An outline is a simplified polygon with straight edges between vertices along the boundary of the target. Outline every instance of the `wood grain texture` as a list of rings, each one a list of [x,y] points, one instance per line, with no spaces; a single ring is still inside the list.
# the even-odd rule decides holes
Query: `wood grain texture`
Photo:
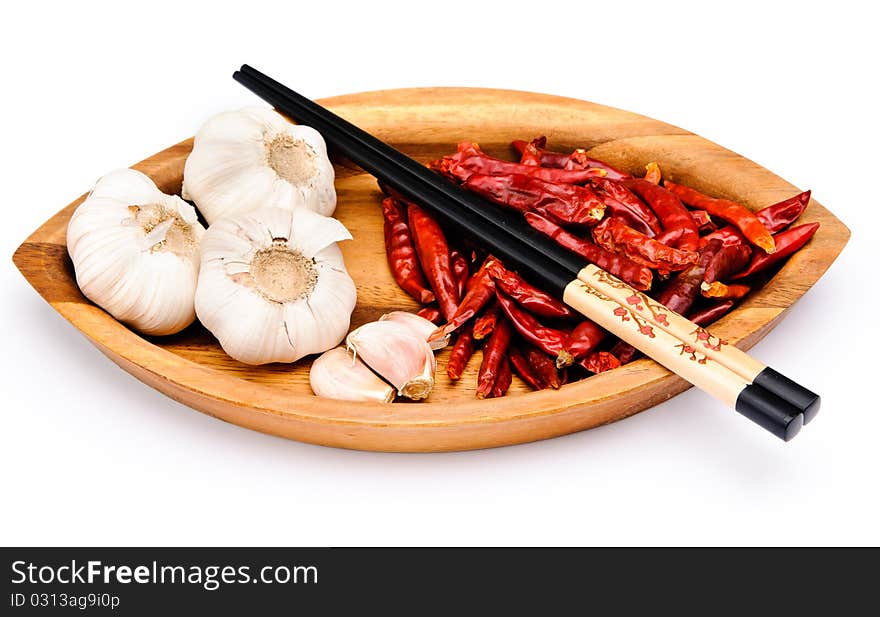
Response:
[[[37,229],[15,252],[14,262],[36,291],[118,365],[154,388],[195,409],[245,427],[297,440],[339,447],[387,451],[447,451],[499,446],[553,437],[619,420],[670,398],[690,385],[647,358],[553,391],[531,392],[517,380],[505,398],[484,400],[474,399],[475,373],[480,360],[475,357],[460,383],[449,383],[443,370],[446,352],[439,354],[438,385],[428,401],[417,404],[341,403],[312,396],[308,383],[308,358],[291,365],[246,366],[227,357],[213,338],[198,323],[173,337],[144,337],[130,330],[84,298],[77,287],[65,245],[66,224],[83,195]],[[360,93],[320,101],[337,113],[422,162],[453,151],[458,140],[476,140],[487,152],[510,158],[509,140],[545,134],[555,149],[587,148],[593,156],[640,175],[646,162],[658,161],[666,177],[714,195],[733,198],[755,210],[795,194],[800,190],[745,158],[677,127],[631,113],[583,101],[523,92],[457,88],[424,88]],[[358,287],[358,303],[353,316],[353,327],[396,309],[416,310],[417,304],[396,287],[385,263],[380,198],[374,179],[346,160],[336,160],[338,201],[337,217],[349,228],[355,239],[342,245],[347,266]],[[827,269],[847,242],[850,230],[814,199],[802,217],[802,222],[819,221],[823,224],[811,242],[793,257],[766,286],[752,293],[740,307],[717,323],[711,330],[746,350],[760,340]],[[153,178],[162,191],[179,193],[184,162],[193,145],[190,138],[133,166]]]

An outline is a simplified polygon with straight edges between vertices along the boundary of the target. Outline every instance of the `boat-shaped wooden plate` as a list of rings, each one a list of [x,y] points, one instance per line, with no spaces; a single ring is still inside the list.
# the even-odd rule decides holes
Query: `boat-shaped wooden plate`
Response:
[[[460,383],[449,382],[443,369],[447,352],[439,354],[438,384],[428,401],[417,403],[376,404],[339,402],[315,397],[308,386],[309,358],[290,365],[246,366],[227,357],[209,333],[197,323],[175,336],[149,339],[131,331],[89,301],[79,292],[64,241],[69,218],[84,196],[71,203],[34,232],[17,250],[13,260],[26,278],[45,299],[114,362],[150,386],[195,409],[241,426],[301,441],[347,448],[387,451],[444,451],[483,448],[538,440],[582,430],[625,418],[682,392],[689,384],[648,359],[550,391],[531,392],[517,380],[505,398],[475,400],[474,387],[479,358],[475,356]],[[453,152],[458,141],[470,139],[495,156],[512,157],[509,140],[545,134],[555,149],[588,148],[591,155],[631,172],[642,174],[646,162],[658,161],[666,177],[714,195],[732,198],[755,210],[795,194],[799,190],[755,163],[685,130],[639,115],[583,101],[532,93],[481,89],[431,88],[382,91],[341,96],[321,101],[335,112],[422,162]],[[336,160],[339,219],[349,228],[355,239],[342,245],[346,263],[359,291],[352,323],[354,327],[395,309],[412,310],[419,307],[395,285],[385,261],[379,193],[374,178],[345,160]],[[821,222],[821,228],[809,244],[790,259],[774,278],[712,329],[745,350],[760,340],[827,269],[847,242],[850,230],[814,199],[801,220]],[[184,163],[193,143],[190,138],[133,166],[152,177],[162,191],[172,193],[180,191]]]

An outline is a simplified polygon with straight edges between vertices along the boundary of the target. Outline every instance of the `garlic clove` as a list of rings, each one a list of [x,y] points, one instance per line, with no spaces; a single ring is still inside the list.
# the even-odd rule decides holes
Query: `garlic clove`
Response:
[[[356,289],[354,283],[345,270],[339,267],[330,265],[325,261],[319,261],[316,265],[318,276],[314,291],[306,303],[317,328],[323,331],[331,329],[337,333],[337,339],[334,344],[340,343],[348,332],[350,324],[350,317],[354,307],[354,299],[356,295]],[[342,257],[338,247],[332,246],[320,252],[315,258],[322,259],[329,259],[327,254],[338,253],[340,262]]]
[[[324,353],[313,362],[310,371],[310,384],[313,391],[317,396],[339,400],[356,401],[372,401],[384,403],[391,403],[395,396],[395,389],[377,376],[358,358],[349,353],[342,347],[337,347]]]
[[[326,145],[321,135],[311,127],[293,124],[272,109],[253,107],[216,115],[206,121],[196,134],[193,150],[185,164],[183,190],[184,198],[193,200],[208,222],[212,223],[226,216],[266,207],[289,209],[303,207],[326,216],[331,216],[336,207],[335,173],[327,154]]]
[[[409,328],[417,335],[423,338],[427,341],[430,336],[437,328],[435,324],[417,314],[404,311],[392,311],[381,316],[379,321],[389,321],[400,323]],[[435,351],[446,347],[450,340],[450,334],[448,334],[432,341],[428,341],[431,349]]]
[[[351,350],[371,368],[397,388],[399,395],[416,400],[425,399],[433,390],[436,362],[433,352],[427,342],[402,324],[387,320],[367,323],[352,331],[346,339],[347,348]]]
[[[303,209],[296,212],[277,208],[266,208],[224,218],[211,225],[202,242],[202,262],[194,308],[204,326],[216,336],[222,347],[231,357],[248,364],[262,364],[274,362],[293,362],[308,354],[321,353],[339,344],[347,333],[356,299],[355,285],[346,271],[337,240],[351,237],[339,222]]]
[[[237,288],[227,289],[219,285],[214,289],[202,287],[207,284],[200,276],[196,299],[196,310],[200,320],[217,338],[224,351],[233,358],[245,364],[256,365],[272,362],[287,362],[296,356],[296,348],[289,343],[283,328],[282,305],[268,302],[256,294],[251,293],[245,288]],[[211,297],[216,288],[216,297],[223,298],[222,307],[213,313],[207,313],[204,308],[206,296]]]

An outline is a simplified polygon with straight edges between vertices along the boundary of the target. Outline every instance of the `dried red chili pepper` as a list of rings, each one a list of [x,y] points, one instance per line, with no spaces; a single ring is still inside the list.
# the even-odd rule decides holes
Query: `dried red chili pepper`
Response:
[[[464,296],[469,276],[469,264],[466,258],[456,249],[450,250],[450,260],[452,271],[457,283],[458,293],[458,297],[461,298]]]
[[[596,349],[606,336],[607,332],[591,321],[587,319],[578,324],[565,339],[562,352],[557,356],[556,364],[560,369],[586,357]]]
[[[765,227],[774,233],[780,231],[795,221],[803,214],[809,203],[812,191],[808,190],[797,195],[757,211],[756,215]]]
[[[779,262],[804,246],[812,237],[821,224],[816,222],[798,226],[779,233],[774,236],[777,250],[771,254],[756,252],[746,269],[730,278],[739,279],[761,271]]]
[[[631,178],[631,175],[621,171],[602,161],[588,156],[585,150],[579,148],[573,152],[565,163],[564,169],[577,170],[599,169],[605,172],[602,176],[611,180],[616,181]]]
[[[539,155],[539,164],[544,167],[563,169],[578,169],[599,168],[604,170],[608,179],[617,180],[632,177],[627,174],[600,160],[589,157],[584,149],[578,149],[570,154],[546,150],[546,137],[542,136],[529,142],[521,140],[514,140],[511,144],[522,158],[530,147],[537,151]]]
[[[744,297],[751,289],[749,286],[740,284],[725,284],[718,281],[711,283],[703,282],[701,285],[701,293],[705,298],[728,299],[736,300]]]
[[[761,248],[767,253],[773,253],[776,249],[772,234],[756,215],[741,204],[729,200],[710,197],[694,189],[673,183],[667,180],[664,184],[665,188],[675,194],[685,203],[694,208],[702,208],[712,215],[727,221],[737,227],[751,243]]]
[[[655,269],[666,271],[676,271],[685,269],[697,261],[697,253],[693,251],[686,251],[674,248],[650,238],[626,225],[623,221],[613,217],[604,221],[592,230],[592,234],[595,244],[611,252],[620,253],[633,261]]]
[[[496,286],[513,299],[521,306],[535,315],[548,318],[570,318],[576,315],[575,311],[551,295],[530,284],[517,274],[507,269],[499,262],[495,261],[488,267],[488,273],[494,281]]]
[[[417,312],[418,315],[438,325],[441,322],[442,316],[438,308],[432,306],[430,307],[425,307],[421,309]]]
[[[620,367],[622,362],[609,351],[597,351],[592,353],[581,361],[579,364],[588,371],[597,374]]]
[[[682,229],[682,235],[676,247],[686,250],[693,251],[698,248],[699,240],[698,229],[690,214],[676,195],[663,187],[651,183],[641,178],[635,178],[623,181],[624,185],[646,201],[659,218],[664,230]]]
[[[531,142],[525,143],[520,153],[520,164],[532,166],[541,166],[542,164],[541,148],[544,147],[537,144],[538,140],[534,140]],[[546,143],[546,138],[544,138],[544,143]]]
[[[656,241],[669,246],[675,246],[680,239],[683,233],[683,229],[672,229],[661,233],[654,237]]]
[[[513,332],[510,322],[506,319],[499,319],[491,335],[483,347],[482,361],[478,375],[476,393],[477,398],[485,398],[490,396],[501,369],[502,361],[506,359],[507,350],[510,344]]]
[[[461,300],[455,313],[448,322],[432,334],[429,340],[433,340],[451,333],[473,317],[491,301],[495,298],[495,284],[489,272],[489,266],[497,262],[490,256],[469,280],[465,294]]]
[[[569,383],[569,370],[570,369],[566,368],[559,371],[560,384],[563,385]]]
[[[528,344],[525,354],[530,366],[542,385],[540,389],[550,388],[558,390],[565,381],[561,376],[555,365],[555,361],[548,355],[539,349]]]
[[[492,398],[496,398],[504,396],[508,390],[512,382],[512,375],[511,366],[508,353],[501,361],[495,383],[494,383],[491,394]]]
[[[539,390],[544,388],[541,381],[530,364],[527,358],[517,346],[513,345],[508,350],[509,359],[515,373],[526,383],[534,389]]]
[[[524,165],[491,157],[479,150],[476,145],[468,142],[463,142],[459,145],[457,153],[429,163],[429,167],[445,175],[464,182],[473,174],[496,175],[523,174],[550,182],[570,184],[582,184],[593,177],[606,175],[606,170],[596,167],[580,170],[559,169]]]
[[[475,320],[473,330],[475,340],[481,340],[490,335],[494,329],[501,312],[500,308],[496,302],[491,305],[484,313]]]
[[[611,349],[610,352],[623,364],[627,364],[637,358],[640,353],[634,346],[620,339]]]
[[[717,226],[706,211],[697,209],[690,211],[691,216],[694,220],[700,234],[708,233],[717,229]]]
[[[570,156],[566,153],[549,151],[546,147],[547,140],[546,136],[539,136],[530,141],[520,140],[512,140],[511,145],[521,158],[530,146],[537,150],[540,155],[540,165],[544,167],[557,168],[562,169]]]
[[[646,174],[644,177],[645,180],[653,184],[657,185],[660,183],[662,176],[661,170],[657,162],[649,162],[646,166]]]
[[[798,219],[804,212],[810,201],[811,191],[808,190],[799,194],[755,212],[755,214],[762,223],[770,232],[775,233],[780,231]],[[747,240],[735,226],[726,226],[701,238],[701,245],[714,238],[721,239],[726,246],[739,243],[745,244]]]
[[[749,262],[752,252],[750,245],[746,244],[733,244],[735,245],[724,246],[717,252],[707,267],[704,276],[704,282],[711,283],[718,281],[725,280],[734,274],[742,270]]]
[[[619,182],[614,182],[604,178],[593,178],[590,182],[597,195],[603,202],[610,213],[623,219],[632,227],[648,236],[653,237],[661,232],[661,226],[656,214],[636,195]]]
[[[718,251],[721,251],[722,243],[718,240],[713,240],[700,250],[700,258],[697,263],[686,270],[680,272],[658,296],[657,300],[671,310],[680,314],[685,314],[689,311],[700,291],[700,287],[704,279],[706,269]]]
[[[521,212],[534,211],[540,212],[563,224],[594,225],[603,218],[605,206],[590,188],[571,184],[562,184],[547,182],[538,178],[520,174],[493,175],[474,174],[465,181],[462,186],[494,202]]]
[[[563,344],[567,336],[566,332],[542,325],[536,318],[521,308],[508,296],[496,289],[496,295],[499,305],[514,327],[524,339],[550,355],[557,356],[563,351]]]
[[[447,374],[450,379],[454,381],[460,379],[474,351],[474,346],[473,325],[469,324],[464,328],[462,328],[450,353],[447,365]]]
[[[438,223],[420,207],[412,203],[408,203],[409,220],[417,255],[436,297],[441,311],[447,320],[452,318],[456,311],[459,301],[457,281],[451,267],[448,245],[444,234]]]
[[[540,165],[544,167],[563,169],[570,158],[570,154],[546,150],[546,144],[547,140],[545,136],[541,136],[529,142],[522,140],[515,140],[511,142],[511,146],[516,150],[518,154],[522,157],[528,146],[532,146],[537,149],[540,155]]]
[[[736,227],[730,226],[726,226],[701,237],[700,242],[701,247],[705,246],[710,241],[716,239],[720,241],[726,246],[731,246],[740,244],[745,245],[749,242]]]
[[[536,213],[529,212],[524,215],[526,220],[532,227],[548,236],[562,246],[621,279],[640,290],[646,290],[650,288],[653,279],[653,275],[650,269],[623,256],[609,252],[587,240],[578,237],[566,231],[548,219]]]
[[[688,317],[693,323],[701,327],[705,327],[712,324],[725,314],[731,310],[735,304],[735,300],[726,300],[692,313]]]
[[[382,203],[384,225],[384,237],[387,261],[393,277],[399,286],[420,303],[427,304],[434,301],[435,297],[423,275],[413,244],[410,230],[402,204],[391,198],[385,198]]]

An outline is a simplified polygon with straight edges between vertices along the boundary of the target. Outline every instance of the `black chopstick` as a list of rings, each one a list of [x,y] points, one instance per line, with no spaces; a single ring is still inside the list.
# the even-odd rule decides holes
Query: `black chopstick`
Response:
[[[507,216],[487,200],[461,189],[426,167],[340,117],[248,66],[243,64],[241,71],[234,74],[234,78],[281,111],[300,122],[311,126],[323,134],[328,144],[410,200],[416,202],[454,226],[456,230],[474,236],[487,245],[499,259],[506,260],[528,279],[549,286],[549,290],[561,296],[565,287],[586,264],[584,260],[535,230],[523,221]]]
[[[322,133],[330,145],[409,199],[419,203],[458,231],[475,236],[500,258],[509,263],[526,277],[542,283],[561,296],[587,263],[522,222],[507,216],[481,198],[459,188],[412,159],[333,113],[247,65],[232,76],[282,112],[299,121],[312,126]],[[788,427],[796,425],[795,417],[811,419],[818,409],[819,396],[766,367],[743,392],[743,410],[738,398],[736,408],[772,432],[790,439]]]

